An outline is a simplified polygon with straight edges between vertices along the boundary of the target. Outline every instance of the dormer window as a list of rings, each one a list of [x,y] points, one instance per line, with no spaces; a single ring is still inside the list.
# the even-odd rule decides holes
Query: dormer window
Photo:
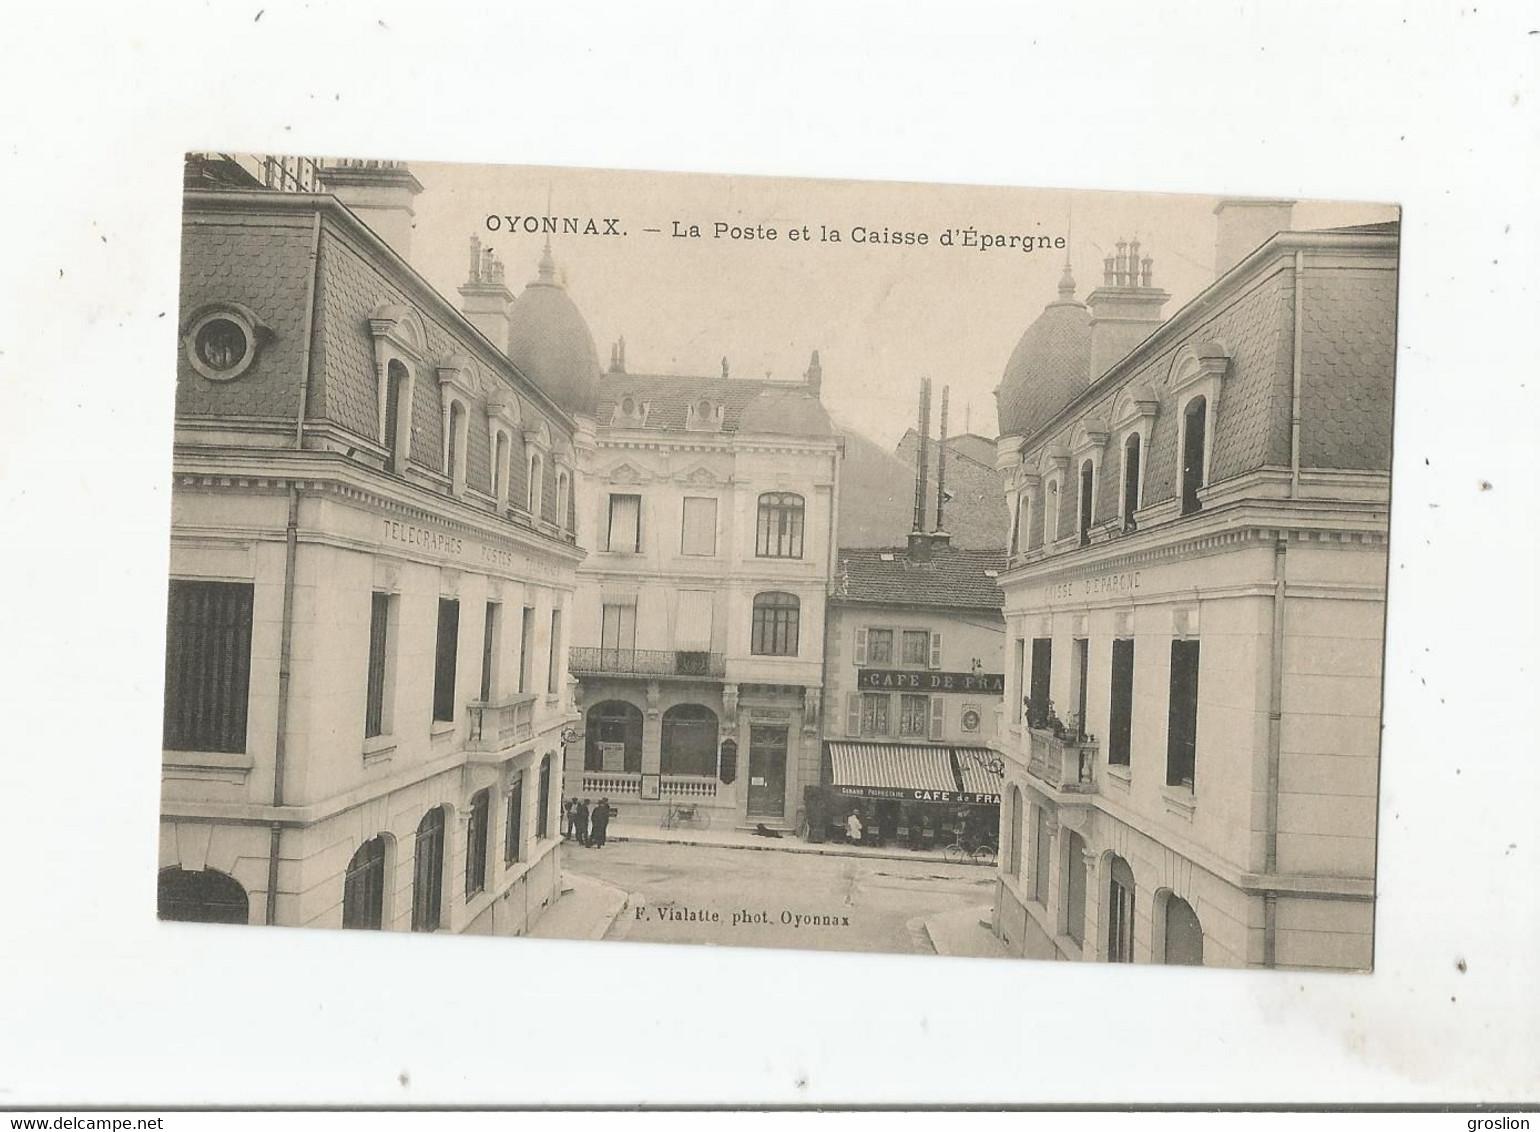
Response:
[[[1211,483],[1212,438],[1217,404],[1229,363],[1228,351],[1218,341],[1208,341],[1184,347],[1173,362],[1169,384],[1179,410],[1180,506],[1182,515],[1195,513],[1203,508],[1199,492]]]
[[[466,457],[468,416],[464,403],[456,398],[449,404],[445,445],[445,464],[443,471],[449,479],[451,493],[457,496],[464,493],[466,485]]]
[[[1181,514],[1186,515],[1200,510],[1202,505],[1198,493],[1206,482],[1205,471],[1207,448],[1207,400],[1199,395],[1188,402],[1183,411],[1181,502]]]
[[[612,423],[618,427],[644,427],[647,419],[650,403],[637,400],[633,395],[627,394],[620,400],[615,409]]]
[[[221,303],[201,309],[185,326],[184,339],[188,361],[197,373],[211,381],[223,382],[233,380],[247,371],[255,359],[260,339],[269,332],[250,309],[235,303]]]
[[[1079,476],[1079,541],[1081,546],[1089,545],[1094,518],[1095,465],[1091,459],[1085,459],[1081,464]]]
[[[541,517],[543,508],[543,487],[544,463],[540,452],[531,452],[529,458],[528,475],[527,480],[528,486],[527,507],[531,516],[537,518]]]
[[[691,430],[712,431],[720,431],[722,423],[722,408],[714,404],[708,399],[703,399],[688,405],[686,417],[686,428]]]
[[[1122,517],[1124,530],[1132,531],[1135,527],[1135,513],[1140,505],[1141,479],[1141,461],[1142,441],[1140,433],[1134,432],[1129,435],[1124,444],[1123,449]]]

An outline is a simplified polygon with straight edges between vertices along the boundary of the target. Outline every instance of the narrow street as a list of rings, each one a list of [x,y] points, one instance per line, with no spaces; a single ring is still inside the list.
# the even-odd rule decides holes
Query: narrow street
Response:
[[[715,945],[926,954],[932,951],[919,918],[990,904],[994,870],[922,860],[916,862],[638,842],[617,842],[599,850],[569,849],[565,869],[598,879],[632,894],[632,900],[604,938]]]

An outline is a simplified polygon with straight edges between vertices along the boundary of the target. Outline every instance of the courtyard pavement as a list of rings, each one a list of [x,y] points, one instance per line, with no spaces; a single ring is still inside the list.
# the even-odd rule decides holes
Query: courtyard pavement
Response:
[[[782,832],[780,837],[768,837],[737,828],[700,830],[688,827],[662,829],[654,822],[629,823],[616,819],[607,827],[610,842],[627,841],[677,845],[691,845],[752,850],[769,850],[825,856],[846,856],[909,862],[923,861],[944,863],[944,855],[941,849],[915,850],[893,845],[882,847],[836,842],[811,843],[800,840],[793,832]],[[983,866],[966,865],[961,867],[993,875],[993,870]],[[580,847],[571,847],[571,851],[582,856],[585,851]]]

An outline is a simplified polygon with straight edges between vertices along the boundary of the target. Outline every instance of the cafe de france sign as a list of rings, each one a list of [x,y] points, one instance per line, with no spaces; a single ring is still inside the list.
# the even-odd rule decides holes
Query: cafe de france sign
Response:
[[[932,694],[1004,695],[1004,673],[972,673],[858,668],[858,688],[863,691],[895,691]]]

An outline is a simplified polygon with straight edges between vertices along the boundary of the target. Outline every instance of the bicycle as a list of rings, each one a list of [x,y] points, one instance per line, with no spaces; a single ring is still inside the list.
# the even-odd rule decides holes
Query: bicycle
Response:
[[[710,813],[696,804],[671,804],[666,809],[660,822],[660,828],[668,830],[689,826],[703,830],[710,829]]]
[[[975,840],[971,835],[961,835],[943,849],[944,860],[950,864],[959,864],[969,862],[979,865],[994,866],[999,848],[988,840]]]

